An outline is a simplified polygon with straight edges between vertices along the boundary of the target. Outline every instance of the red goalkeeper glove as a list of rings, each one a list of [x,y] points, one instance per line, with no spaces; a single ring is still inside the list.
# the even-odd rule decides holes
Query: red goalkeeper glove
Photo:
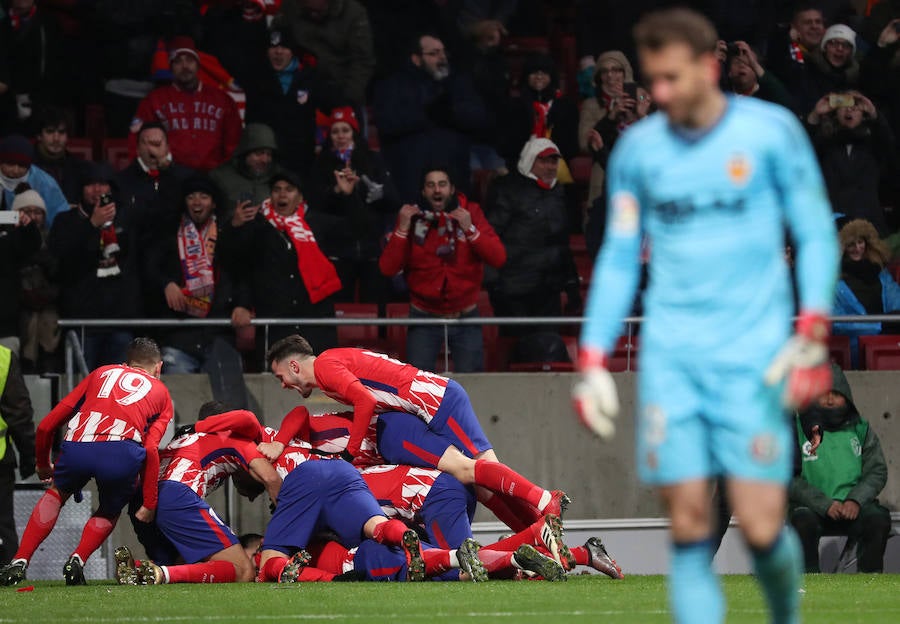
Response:
[[[791,409],[803,409],[832,388],[832,379],[827,341],[830,333],[828,320],[820,313],[806,311],[801,313],[796,324],[795,333],[778,353],[766,371],[765,382],[771,386],[786,381],[783,398],[784,405]]]
[[[581,379],[573,386],[572,395],[575,410],[583,425],[605,440],[611,439],[615,432],[615,419],[618,415],[620,407],[615,382],[606,367],[606,356],[601,352],[589,349],[582,349],[579,358],[578,367],[582,374]]]

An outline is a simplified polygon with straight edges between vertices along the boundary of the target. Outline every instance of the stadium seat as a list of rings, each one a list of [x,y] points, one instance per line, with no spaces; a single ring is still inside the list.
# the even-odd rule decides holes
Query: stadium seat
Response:
[[[367,130],[367,140],[368,146],[371,150],[376,151],[380,151],[380,137],[378,129],[373,123],[369,123]]]
[[[129,163],[131,159],[129,153],[128,139],[108,138],[103,141],[103,159],[114,167],[118,171],[124,169]]]
[[[387,326],[386,336],[388,349],[391,354],[396,353],[399,360],[406,361],[406,347],[407,325],[401,323]],[[397,302],[395,303],[387,303],[385,309],[386,318],[393,319],[409,319],[410,305],[408,302]]]
[[[630,337],[626,335],[619,338],[611,354],[609,354],[607,367],[610,372],[637,371],[638,339],[635,335]]]
[[[589,156],[579,155],[570,159],[568,165],[573,178],[576,184],[587,186],[590,182],[591,172],[593,164],[593,159]]]
[[[338,345],[342,347],[362,347],[380,351],[384,350],[385,344],[379,339],[378,326],[366,324],[358,325],[337,325]],[[342,319],[378,319],[378,304],[354,303],[335,303],[335,318]]]
[[[67,143],[67,150],[72,154],[87,160],[93,160],[93,143],[92,139],[85,137],[70,137]]]
[[[830,360],[837,364],[843,370],[848,370],[852,368],[851,355],[851,342],[849,336],[841,335],[833,335],[829,337],[829,354]]]
[[[472,200],[480,204],[483,210],[489,186],[491,182],[497,175],[496,171],[488,169],[477,169],[472,171]]]
[[[900,370],[900,335],[876,335],[872,336],[859,336],[860,358],[867,370]]]

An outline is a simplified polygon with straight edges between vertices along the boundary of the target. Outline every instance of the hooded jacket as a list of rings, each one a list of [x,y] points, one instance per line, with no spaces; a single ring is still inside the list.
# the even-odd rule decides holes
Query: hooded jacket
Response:
[[[840,431],[855,429],[862,445],[860,452],[861,464],[859,479],[850,488],[844,500],[852,500],[863,506],[874,501],[886,484],[887,476],[887,467],[878,437],[868,424],[860,415],[854,403],[849,384],[840,368],[832,364],[833,390],[844,396],[847,402],[847,417]],[[834,500],[820,489],[812,485],[801,476],[800,466],[796,466],[795,475],[788,488],[789,502],[791,507],[808,507],[823,517]],[[828,462],[828,453],[819,453],[814,461],[805,450],[801,449],[798,464],[804,461]],[[796,416],[797,429],[799,429],[807,413]],[[830,433],[826,430],[823,435],[827,437]]]
[[[507,249],[507,263],[499,270],[497,280],[492,287],[496,293],[513,297],[542,292],[549,297],[578,282],[577,272],[568,242],[568,220],[563,187],[555,183],[551,188],[542,187],[530,171],[538,153],[553,143],[546,139],[536,139],[528,142],[522,150],[516,172],[497,179],[490,189],[486,206],[488,219]]]
[[[210,173],[209,176],[219,189],[224,205],[218,207],[221,215],[230,215],[239,201],[249,196],[256,205],[270,196],[269,179],[286,171],[276,160],[278,145],[274,132],[270,127],[262,123],[248,123],[242,134],[238,145],[231,159]],[[268,169],[260,175],[254,175],[246,165],[245,158],[248,153],[265,148],[273,150],[273,159]]]

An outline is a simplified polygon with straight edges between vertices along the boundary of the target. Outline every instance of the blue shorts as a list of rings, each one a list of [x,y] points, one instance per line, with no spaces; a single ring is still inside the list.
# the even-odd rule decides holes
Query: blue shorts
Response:
[[[365,539],[359,546],[354,556],[353,562],[355,571],[364,571],[366,581],[406,581],[408,567],[404,551],[398,547],[381,544],[370,539]],[[452,569],[445,573],[449,577],[445,580],[458,580],[459,570]],[[423,551],[435,547],[423,541],[419,543]],[[438,580],[438,576],[432,580]]]
[[[146,450],[138,443],[131,441],[97,442],[79,442],[63,441],[53,472],[53,484],[62,492],[71,494],[80,490],[93,478],[96,482],[99,498],[98,507],[95,515],[106,517],[117,517],[132,497],[137,487],[138,479],[146,457]]]
[[[443,549],[458,548],[465,538],[472,537],[471,523],[475,512],[476,500],[474,490],[464,485],[451,475],[444,473],[437,478],[425,499],[419,515],[427,535],[428,541]]]
[[[139,489],[129,503],[128,512],[132,527],[139,542],[143,547],[149,559],[159,565],[173,565],[183,562],[177,549],[161,531],[155,519],[149,523],[138,521],[135,516],[143,501],[141,492]]]
[[[637,463],[640,480],[653,485],[662,485],[715,476],[786,484],[791,475],[793,443],[789,420],[781,404],[781,386],[767,387],[763,380],[763,369],[751,365],[714,368],[708,364],[699,366],[692,362],[676,362],[656,354],[644,353],[642,357],[638,383]]]
[[[373,517],[385,515],[357,470],[345,461],[335,459],[305,462],[289,473],[283,483],[277,499],[276,509],[267,527],[263,541],[263,549],[273,549],[289,555],[307,546],[312,536],[321,531],[330,530],[337,534],[339,542],[347,548],[358,546],[363,539],[363,529],[366,522]]]
[[[178,551],[186,563],[197,563],[239,542],[232,530],[219,519],[208,503],[187,486],[178,482],[165,480],[159,482],[156,524],[162,533]]]
[[[388,463],[430,468],[435,468],[447,448],[453,446],[471,458],[486,450],[492,448],[479,423],[466,393],[455,381],[450,380],[441,405],[430,423],[426,425],[419,417],[405,412],[386,412],[379,415],[376,425],[378,450]]]

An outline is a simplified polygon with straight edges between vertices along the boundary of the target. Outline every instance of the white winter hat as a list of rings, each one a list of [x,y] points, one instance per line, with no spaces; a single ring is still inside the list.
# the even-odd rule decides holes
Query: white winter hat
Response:
[[[821,49],[824,51],[827,42],[834,39],[839,39],[847,41],[851,46],[855,55],[856,49],[856,33],[849,26],[842,24],[835,24],[827,29],[821,41]]]
[[[29,207],[37,207],[41,209],[46,213],[46,205],[40,194],[36,190],[30,189],[16,195],[12,205],[12,210],[20,210]]]

